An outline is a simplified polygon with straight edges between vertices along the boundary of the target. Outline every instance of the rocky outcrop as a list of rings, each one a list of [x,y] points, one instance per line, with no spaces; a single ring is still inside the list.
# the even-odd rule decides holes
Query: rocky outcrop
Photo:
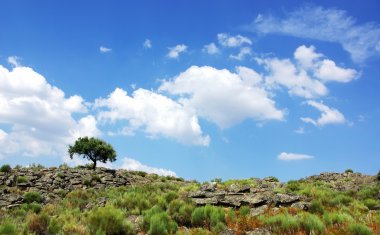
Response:
[[[132,185],[135,184],[143,184],[154,180],[147,177],[143,174],[139,174],[124,170],[116,170],[104,168],[98,168],[95,170],[84,168],[60,168],[53,167],[49,168],[38,169],[32,168],[24,168],[14,169],[9,172],[0,172],[0,208],[11,208],[19,205],[23,203],[23,195],[29,191],[35,191],[40,193],[44,199],[43,203],[47,203],[55,198],[64,196],[69,192],[75,189],[85,189],[90,188],[99,189],[107,187]]]

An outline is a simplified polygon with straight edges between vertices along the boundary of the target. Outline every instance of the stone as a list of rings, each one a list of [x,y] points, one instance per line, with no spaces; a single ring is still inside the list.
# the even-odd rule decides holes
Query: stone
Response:
[[[243,185],[233,184],[229,186],[228,191],[234,193],[246,193],[250,192],[250,185]]]
[[[218,200],[215,198],[194,198],[193,200],[196,205],[205,205],[207,204],[216,205],[218,204]]]
[[[255,208],[251,208],[250,212],[250,216],[253,216],[251,217],[257,216],[264,213],[268,208],[268,205],[263,205]]]
[[[232,229],[227,229],[218,234],[221,235],[235,235],[236,233],[236,231]]]
[[[307,202],[299,201],[301,202],[296,202],[292,204],[291,205],[292,208],[296,208],[298,209],[307,211],[310,207],[310,204],[312,203]]]
[[[300,196],[296,195],[284,194],[278,193],[274,196],[273,200],[274,202],[277,206],[280,205],[287,205],[296,202],[300,200]]]
[[[264,228],[255,228],[255,229],[251,231],[247,231],[246,234],[247,235],[271,235],[270,231]]]
[[[262,193],[258,193],[256,194],[249,194],[245,195],[241,202],[244,204],[247,204],[251,206],[255,206],[263,204],[267,204],[265,203],[269,202],[269,198],[268,195]]]
[[[203,191],[207,191],[212,192],[217,190],[217,183],[215,182],[210,182],[212,183],[208,183],[204,185],[202,185],[200,190]]]

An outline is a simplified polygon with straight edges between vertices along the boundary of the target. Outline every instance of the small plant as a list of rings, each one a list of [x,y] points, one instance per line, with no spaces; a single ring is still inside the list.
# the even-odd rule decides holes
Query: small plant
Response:
[[[301,224],[302,228],[309,234],[322,234],[326,231],[326,227],[322,221],[320,220],[318,216],[311,214],[307,213],[302,217]]]
[[[372,198],[367,198],[369,199],[365,199],[364,202],[363,202],[366,207],[371,210],[375,208],[375,207],[379,205],[378,201]]]
[[[3,235],[17,235],[17,229],[16,225],[13,224],[9,222],[5,222],[1,225],[0,226],[0,234]]]
[[[377,174],[377,180],[380,181],[380,169]]]
[[[248,206],[243,206],[239,209],[239,213],[241,216],[245,216],[249,215],[250,211],[250,207]]]
[[[368,226],[361,224],[355,223],[350,225],[349,226],[348,228],[349,232],[353,235],[371,235],[372,233],[371,229],[367,227]]]
[[[12,169],[10,165],[9,164],[5,164],[0,167],[0,172],[8,173],[11,172]]]
[[[220,183],[218,184],[222,183],[222,178],[215,178],[211,180],[211,182]]]
[[[23,183],[27,183],[28,181],[27,177],[23,176],[18,176],[17,179],[17,183],[20,183],[18,184]]]
[[[173,234],[177,231],[178,227],[176,223],[170,218],[166,212],[160,212],[162,213],[155,214],[151,217],[150,222],[150,224],[148,234],[151,235],[160,235]]]
[[[62,179],[65,177],[64,174],[65,173],[59,172],[57,173],[57,177],[58,177]]]
[[[35,214],[31,214],[27,219],[27,225],[29,232],[31,232],[37,234],[47,234],[49,224],[50,220],[48,215],[46,214],[38,214],[40,215]]]
[[[23,197],[23,201],[26,203],[34,203],[32,202],[42,203],[44,199],[43,198],[39,192],[31,191],[30,192],[26,192]]]
[[[100,183],[101,182],[101,178],[97,175],[92,175],[91,177],[91,181]]]
[[[294,192],[300,190],[301,186],[299,182],[298,181],[290,180],[286,185],[286,190],[289,192]]]
[[[135,234],[135,232],[132,224],[124,219],[124,215],[121,210],[110,206],[100,207],[93,210],[89,213],[88,222],[91,234],[96,234],[97,231],[101,230],[108,234]]]
[[[353,173],[353,170],[351,169],[347,169],[346,168],[345,173]]]
[[[313,200],[310,205],[309,210],[312,213],[323,214],[324,212],[324,208],[320,200]]]
[[[334,205],[340,205],[338,204],[344,205],[346,206],[350,204],[353,200],[352,198],[348,196],[343,194],[340,194],[335,197],[335,198],[331,200],[329,204]]]
[[[300,226],[300,222],[297,218],[285,213],[282,214],[278,214],[274,216],[264,219],[264,224],[269,227],[273,231],[281,234],[285,233],[290,234],[294,234],[299,230]]]

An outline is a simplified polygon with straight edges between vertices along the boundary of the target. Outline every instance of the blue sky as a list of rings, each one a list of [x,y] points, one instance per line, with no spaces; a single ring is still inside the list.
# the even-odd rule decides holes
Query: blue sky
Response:
[[[106,166],[167,174],[203,181],[218,177],[223,179],[274,176],[284,181],[327,171],[343,171],[348,168],[368,174],[376,174],[380,165],[380,108],[379,103],[380,21],[379,17],[380,3],[376,1],[359,2],[323,1],[310,2],[290,1],[270,1],[266,3],[255,1],[97,1],[26,1],[3,1],[0,17],[0,164],[25,165],[32,163],[54,166],[67,162],[72,165],[84,163],[78,158],[71,160],[67,158],[67,146],[81,136],[96,136],[112,144],[118,153],[118,160]]]

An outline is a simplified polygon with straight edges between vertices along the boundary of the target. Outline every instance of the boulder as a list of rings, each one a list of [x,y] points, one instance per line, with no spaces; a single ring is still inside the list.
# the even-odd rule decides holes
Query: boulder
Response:
[[[268,205],[263,205],[255,208],[251,208],[250,212],[250,216],[253,216],[251,217],[257,216],[264,213],[268,208]]]

